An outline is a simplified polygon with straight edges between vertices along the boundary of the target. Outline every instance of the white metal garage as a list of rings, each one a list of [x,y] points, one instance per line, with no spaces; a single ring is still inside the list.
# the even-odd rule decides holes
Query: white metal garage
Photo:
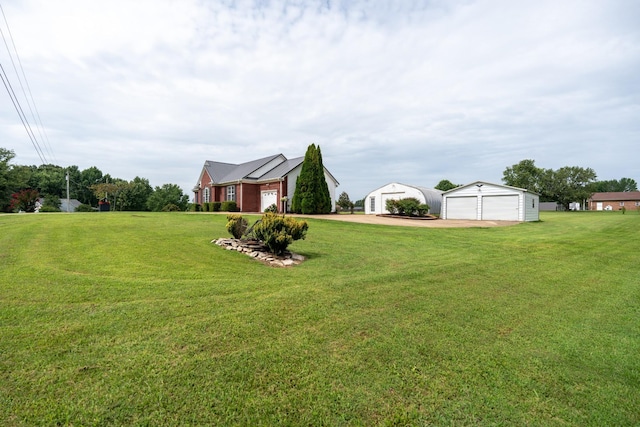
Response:
[[[511,221],[539,221],[539,195],[520,188],[478,181],[473,183],[450,190],[442,194],[441,218],[446,219],[502,220]]]
[[[394,182],[374,190],[367,195],[365,199],[365,214],[388,214],[386,207],[386,201],[390,199],[398,200],[408,198],[416,198],[422,203],[427,204],[430,208],[429,213],[436,215],[440,213],[442,196],[442,192],[438,190],[415,186],[408,185]]]

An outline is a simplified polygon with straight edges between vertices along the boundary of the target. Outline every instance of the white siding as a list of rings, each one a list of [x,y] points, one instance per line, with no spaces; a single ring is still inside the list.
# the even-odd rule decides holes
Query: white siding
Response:
[[[506,220],[521,221],[535,221],[539,219],[539,196],[522,189],[483,182],[476,182],[471,184],[451,190],[443,194],[443,205],[441,218],[446,219]],[[475,199],[475,207],[470,199]]]
[[[535,194],[529,193],[525,193],[524,201],[525,207],[524,212],[525,210],[525,216],[524,221],[539,221],[539,196]]]

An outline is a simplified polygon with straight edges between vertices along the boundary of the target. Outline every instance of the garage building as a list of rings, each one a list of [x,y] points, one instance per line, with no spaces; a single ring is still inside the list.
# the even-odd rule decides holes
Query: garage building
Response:
[[[426,204],[430,207],[429,213],[436,215],[440,214],[442,195],[442,191],[423,187],[402,184],[393,182],[370,192],[365,199],[365,214],[388,214],[389,212],[386,208],[386,201],[390,199],[397,200],[408,198],[417,198],[421,203]]]
[[[503,185],[478,181],[442,193],[442,202],[441,219],[490,220],[519,221],[539,221],[539,195],[524,189]]]

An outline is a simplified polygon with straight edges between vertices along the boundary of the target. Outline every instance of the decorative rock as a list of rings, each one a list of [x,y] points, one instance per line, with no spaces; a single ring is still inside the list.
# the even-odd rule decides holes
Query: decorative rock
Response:
[[[305,260],[304,256],[286,251],[280,256],[276,256],[269,252],[268,248],[260,241],[252,240],[243,241],[243,240],[228,238],[218,238],[210,242],[229,250],[236,251],[247,255],[271,266],[278,267],[288,267],[300,264]]]

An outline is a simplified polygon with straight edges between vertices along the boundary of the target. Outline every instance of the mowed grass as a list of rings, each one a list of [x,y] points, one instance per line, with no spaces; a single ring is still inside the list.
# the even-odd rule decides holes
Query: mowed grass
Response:
[[[167,213],[35,214],[0,216],[0,426],[39,425],[494,425],[623,426],[640,425],[640,214],[602,213],[542,213],[542,222],[497,228],[437,229],[379,226],[311,219],[307,239],[290,247],[309,259],[295,268],[273,268],[209,243],[212,239],[226,236],[224,215]]]

